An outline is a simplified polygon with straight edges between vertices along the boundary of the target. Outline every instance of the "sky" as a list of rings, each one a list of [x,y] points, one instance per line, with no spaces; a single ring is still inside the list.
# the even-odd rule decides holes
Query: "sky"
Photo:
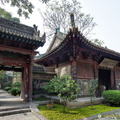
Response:
[[[117,52],[120,52],[120,16],[120,0],[79,0],[79,1],[81,4],[82,8],[82,12],[83,12],[86,14],[90,14],[92,18],[93,17],[94,17],[94,21],[98,24],[97,25],[92,32],[90,39],[97,39],[101,40],[105,42],[105,46],[107,46],[107,48],[114,50]],[[22,17],[20,17],[21,23],[31,26],[33,26],[33,24],[35,24],[37,25],[39,30],[41,31],[41,36],[44,32],[43,22],[39,12],[37,9],[40,8],[44,9],[44,5],[39,2],[39,0],[34,0],[34,4],[35,8],[33,13],[34,14],[30,15],[30,19],[26,19]],[[15,8],[8,7],[10,6],[8,5],[4,5],[6,6],[1,6],[3,7],[7,10],[10,11],[13,15],[14,16],[18,17],[18,16],[15,11]],[[50,41],[44,45],[44,47],[39,48],[38,51],[42,54],[46,51],[48,46],[49,46]]]

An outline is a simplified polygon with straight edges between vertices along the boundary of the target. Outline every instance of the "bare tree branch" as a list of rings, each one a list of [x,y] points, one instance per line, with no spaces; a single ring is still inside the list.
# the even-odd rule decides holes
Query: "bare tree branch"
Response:
[[[50,30],[52,33],[53,29],[55,31],[57,27],[60,27],[61,31],[65,33],[68,31],[71,26],[70,21],[70,13],[73,13],[75,17],[75,24],[77,28],[78,26],[78,28],[83,34],[83,35],[87,36],[92,31],[96,24],[93,20],[93,17],[89,17],[91,16],[89,14],[87,15],[81,12],[82,7],[81,6],[80,2],[77,1],[79,0],[71,0],[71,1],[66,0],[62,0],[58,1],[54,0],[50,2],[51,3],[46,4],[46,11],[44,12],[40,10],[40,12],[43,18],[44,22],[44,26],[48,28],[47,29],[49,28],[49,32]]]

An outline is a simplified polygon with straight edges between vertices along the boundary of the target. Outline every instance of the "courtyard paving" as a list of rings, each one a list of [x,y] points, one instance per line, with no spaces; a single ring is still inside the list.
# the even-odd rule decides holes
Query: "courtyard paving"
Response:
[[[16,97],[12,96],[3,90],[0,90],[0,109],[11,107],[22,106],[29,105],[29,106],[31,110],[31,112],[27,112],[23,113],[10,115],[4,116],[0,116],[0,120],[47,120],[44,116],[40,115],[35,103],[33,102],[29,102],[29,103],[24,101],[18,96]],[[116,110],[104,113],[102,118],[98,118],[97,116],[99,115],[95,115],[87,118],[79,119],[82,120],[114,120],[112,119],[116,120],[120,120],[120,117],[117,116],[120,116],[120,109],[118,110]],[[83,98],[81,99],[76,100],[79,102],[88,101],[89,98]]]
[[[31,110],[31,112],[28,112],[16,114],[4,116],[0,116],[0,120],[47,120],[44,116],[40,115],[38,110],[35,104],[36,103],[30,102],[26,102],[22,100],[19,96],[11,96],[10,94],[3,90],[0,90],[0,109],[13,108],[13,107],[24,106],[29,106]]]

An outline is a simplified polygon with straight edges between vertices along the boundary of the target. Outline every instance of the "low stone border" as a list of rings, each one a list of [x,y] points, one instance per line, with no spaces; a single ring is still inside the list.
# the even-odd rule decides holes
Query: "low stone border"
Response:
[[[98,118],[98,114],[91,116],[86,118],[78,119],[79,120],[90,120],[97,119]],[[103,116],[104,115],[112,114],[112,113],[120,111],[120,109],[116,109],[114,110],[102,113],[99,113]]]
[[[67,107],[72,109],[73,108],[77,108],[89,106],[91,105],[91,102],[92,101],[89,100],[85,101],[79,101],[71,102],[67,102]],[[95,100],[92,104],[93,105],[95,105],[100,104],[104,102],[104,99],[98,99],[100,100]]]
[[[39,105],[32,102],[30,102],[29,105],[30,108],[32,113],[38,118],[41,120],[48,120],[48,119],[44,117],[44,116],[40,114],[40,112],[37,107]]]

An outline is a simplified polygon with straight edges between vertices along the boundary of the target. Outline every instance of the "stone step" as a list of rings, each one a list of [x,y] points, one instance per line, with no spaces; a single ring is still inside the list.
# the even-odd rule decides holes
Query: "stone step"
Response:
[[[5,109],[2,111],[0,111],[0,116],[10,115],[15,114],[23,113],[27,112],[31,112],[30,108],[18,108],[16,109],[9,109],[5,110]]]
[[[0,113],[2,111],[6,111],[13,110],[22,109],[29,108],[29,106],[11,106],[9,107],[0,107]]]

